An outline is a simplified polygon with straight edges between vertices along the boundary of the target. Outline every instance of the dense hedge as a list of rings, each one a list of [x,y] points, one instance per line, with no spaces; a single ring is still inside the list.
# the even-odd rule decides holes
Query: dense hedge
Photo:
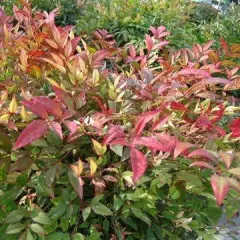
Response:
[[[146,0],[96,0],[92,1],[84,0],[54,0],[50,1],[42,0],[31,0],[32,5],[37,10],[46,11],[48,12],[60,6],[60,11],[56,19],[56,23],[63,26],[67,24],[74,25],[76,33],[83,35],[84,33],[91,34],[98,29],[105,29],[112,33],[119,46],[130,43],[136,46],[143,46],[144,42],[143,39],[145,34],[148,34],[150,26],[158,26],[162,25],[166,26],[171,33],[170,39],[171,39],[170,45],[175,48],[188,47],[195,43],[203,44],[205,42],[212,39],[216,40],[215,44],[218,45],[221,36],[230,44],[240,42],[240,26],[239,21],[240,7],[236,5],[231,5],[224,14],[220,13],[210,5],[205,3],[197,3],[192,1],[182,0],[162,0],[158,1],[152,0],[144,1]],[[7,12],[11,13],[13,3],[20,5],[18,0],[3,0],[0,4],[4,6]]]
[[[49,13],[35,12],[27,2],[22,1],[24,8],[14,7],[14,15],[10,17],[1,10],[0,25],[0,160],[0,240],[11,240],[45,239],[49,240],[70,239],[78,240],[119,239],[214,239],[218,221],[223,212],[221,206],[225,206],[226,217],[231,218],[239,209],[240,184],[239,179],[240,166],[239,143],[240,133],[239,100],[229,95],[230,91],[239,89],[240,83],[239,68],[240,44],[227,44],[224,38],[220,40],[221,46],[215,49],[213,40],[202,44],[195,44],[190,48],[174,50],[169,46],[170,32],[164,27],[151,27],[148,34],[144,36],[144,46],[137,48],[132,45],[119,47],[111,34],[104,30],[94,32],[93,36],[75,36],[72,26],[57,26],[55,22],[55,11]]]

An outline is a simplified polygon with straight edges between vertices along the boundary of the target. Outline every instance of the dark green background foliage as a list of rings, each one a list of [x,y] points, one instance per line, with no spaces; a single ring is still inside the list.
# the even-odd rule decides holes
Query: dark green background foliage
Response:
[[[36,9],[41,10],[50,11],[57,7],[61,9],[60,14],[56,19],[57,24],[62,25],[70,24],[75,26],[75,30],[78,34],[91,33],[98,29],[106,29],[113,34],[119,45],[132,44],[139,46],[143,44],[143,36],[148,33],[150,26],[166,26],[171,33],[169,40],[171,41],[171,46],[177,48],[190,46],[194,43],[203,43],[212,39],[217,40],[222,36],[229,44],[240,42],[240,6],[230,6],[228,10],[223,14],[219,12],[210,5],[205,3],[199,3],[183,0],[167,0],[156,1],[150,0],[148,1],[140,0],[56,0],[48,1],[46,0],[31,0],[32,4]],[[17,4],[18,0],[3,0],[1,3],[10,14],[12,7],[12,3]]]

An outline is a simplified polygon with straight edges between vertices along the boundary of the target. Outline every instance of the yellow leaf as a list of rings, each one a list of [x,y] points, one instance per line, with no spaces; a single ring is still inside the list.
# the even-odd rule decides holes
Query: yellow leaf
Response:
[[[93,173],[95,173],[97,169],[97,165],[94,160],[90,158],[90,174],[91,176],[95,174]]]
[[[93,139],[92,140],[94,147],[94,149],[97,155],[101,156],[104,155],[107,149],[108,148],[104,145],[102,145],[97,141]]]
[[[17,102],[15,97],[13,97],[9,105],[9,112],[12,113],[16,113],[17,111],[17,105],[18,107]]]
[[[78,177],[80,176],[83,170],[83,164],[81,160],[79,159],[78,163],[76,164],[78,165],[71,165],[72,170],[75,172]]]
[[[223,66],[238,66],[238,64],[230,60],[223,60],[222,63]]]
[[[79,158],[78,165],[78,172],[80,176],[83,170],[83,164],[81,160]]]
[[[54,80],[51,78],[46,77],[46,78],[49,82],[50,84],[54,86],[59,87],[58,83]]]
[[[26,110],[24,106],[22,106],[20,114],[23,120],[27,122],[30,120],[30,117]]]
[[[96,86],[98,85],[100,78],[100,77],[99,73],[97,69],[95,69],[94,68],[92,77],[93,83],[93,85]]]
[[[8,91],[4,91],[1,95],[1,101],[3,101],[3,102],[7,100],[8,98]]]
[[[10,115],[8,114],[4,114],[0,116],[0,123],[7,123],[9,119]]]

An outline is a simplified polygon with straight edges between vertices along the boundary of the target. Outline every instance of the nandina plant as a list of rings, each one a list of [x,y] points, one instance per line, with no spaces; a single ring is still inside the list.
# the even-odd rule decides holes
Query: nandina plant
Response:
[[[85,40],[73,34],[72,27],[59,27],[55,25],[54,18],[56,11],[49,13],[34,13],[28,3],[24,2],[23,9],[14,8],[14,18],[1,14],[0,40],[2,48],[0,55],[1,63],[0,156],[0,178],[1,182],[0,203],[1,238],[6,239],[104,239],[194,239],[198,237],[207,238],[217,232],[217,223],[222,214],[221,206],[225,207],[227,215],[230,219],[239,209],[239,194],[240,190],[239,175],[240,167],[238,150],[239,132],[239,101],[230,95],[231,91],[239,88],[239,68],[235,66],[240,53],[238,44],[229,46],[223,38],[221,49],[212,49],[213,40],[203,45],[196,44],[192,48],[175,51],[167,49],[168,41],[164,39],[170,34],[165,27],[151,27],[150,34],[145,36],[145,48],[137,49],[133,46],[117,48],[111,34],[104,30],[97,31],[91,39]]]

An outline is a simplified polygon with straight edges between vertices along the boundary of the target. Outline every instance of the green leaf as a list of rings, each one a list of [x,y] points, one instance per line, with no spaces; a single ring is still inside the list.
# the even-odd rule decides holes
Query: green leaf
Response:
[[[150,226],[151,225],[151,221],[150,220],[140,209],[134,208],[130,208],[133,213],[135,216],[136,217],[140,219],[146,223]]]
[[[32,235],[30,230],[28,229],[20,236],[19,240],[34,240],[33,236]]]
[[[24,228],[25,230],[25,225],[21,223],[17,223],[13,224],[10,224],[6,230],[6,234],[15,234],[21,232]]]
[[[50,214],[51,218],[56,219],[57,219],[63,215],[66,211],[68,206],[66,203],[60,203],[59,205],[51,210],[49,214]]]
[[[67,219],[61,219],[60,226],[65,233],[68,229],[69,227],[69,220]]]
[[[117,154],[118,156],[122,157],[123,153],[123,146],[119,145],[110,145],[111,150]]]
[[[54,166],[50,168],[46,171],[45,176],[46,183],[50,188],[53,183],[56,176],[56,166]]]
[[[185,187],[186,189],[185,182],[183,181],[176,181],[171,187],[169,190],[169,194],[172,199],[175,200],[176,200],[184,196],[185,192]]]
[[[6,217],[4,222],[7,223],[11,223],[20,222],[21,219],[25,216],[26,216],[26,211],[23,209],[18,209],[13,211],[8,215],[6,216],[8,217]]]
[[[84,223],[86,221],[89,216],[91,212],[91,207],[85,207],[87,208],[83,209],[82,214]]]
[[[104,231],[108,233],[110,224],[109,221],[105,218],[103,222],[103,227]]]
[[[45,234],[45,232],[43,228],[41,228],[43,227],[38,224],[31,224],[30,227],[32,231],[38,234],[43,235]]]
[[[107,207],[103,204],[99,202],[96,204],[92,205],[92,208],[95,213],[101,215],[105,216],[109,216],[113,215],[113,212]]]
[[[12,149],[12,143],[10,137],[6,134],[8,133],[4,132],[0,127],[0,149],[2,149],[8,152],[9,151]]]
[[[53,233],[47,236],[46,239],[47,240],[63,240],[63,239],[65,236],[65,234],[61,232],[57,232]]]
[[[72,238],[72,240],[85,240],[84,234],[83,236],[81,233],[76,233]]]
[[[43,224],[49,225],[51,224],[51,220],[45,213],[41,212],[40,212],[36,214],[38,215],[36,217],[35,215],[32,219],[33,221],[38,223]]]
[[[153,231],[149,228],[148,227],[147,234],[147,240],[156,240],[156,238]]]
[[[98,195],[92,199],[91,204],[95,204],[99,202],[104,196],[105,195],[102,194]]]
[[[114,199],[114,203],[113,207],[115,211],[118,211],[121,207],[123,204],[122,200],[120,198],[116,198]]]

